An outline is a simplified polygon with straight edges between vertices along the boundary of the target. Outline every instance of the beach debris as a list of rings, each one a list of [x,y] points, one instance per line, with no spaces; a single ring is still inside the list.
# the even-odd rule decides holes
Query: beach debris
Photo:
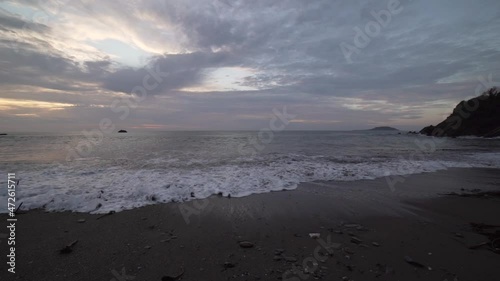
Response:
[[[320,237],[320,233],[309,233],[310,238],[315,239],[319,239]]]
[[[363,227],[359,224],[346,224],[344,225],[343,226],[343,227],[350,228],[354,228]]]
[[[274,253],[276,254],[274,255],[280,255],[285,252],[285,250],[280,248],[276,249],[275,249]]]
[[[76,221],[79,223],[84,223],[87,221],[84,219],[80,219]]]
[[[147,249],[151,249],[152,247],[148,245],[143,248]]]
[[[349,249],[351,248],[345,247],[341,249],[343,250],[343,252],[351,255],[355,253],[351,250]]]
[[[23,203],[22,201],[14,212],[14,214],[18,215],[19,214],[23,214],[26,212],[20,211],[20,209],[23,204]],[[18,182],[19,184],[19,181]]]
[[[380,247],[380,244],[376,242],[372,242],[372,245],[376,247]]]
[[[490,242],[484,242],[477,244],[469,247],[469,249],[477,249],[490,244],[488,243]]]
[[[69,244],[65,246],[59,251],[61,255],[62,254],[67,254],[71,253],[73,249],[72,249],[74,245],[79,241],[77,240],[74,241]]]
[[[231,262],[225,262],[223,265],[224,269],[233,268],[237,265],[236,264]]]
[[[383,264],[377,263],[376,265],[377,269],[376,273],[378,274],[376,276],[377,278],[383,275],[393,274],[395,273],[394,269],[388,266]]]
[[[194,192],[191,192],[190,195],[191,197],[195,197]]]
[[[368,231],[368,229],[363,226],[359,226],[355,228],[357,229],[355,230],[362,231]]]
[[[343,245],[339,243],[330,243],[328,247],[326,247],[326,250],[329,252],[333,251],[331,250],[336,250],[340,248]]]
[[[429,270],[432,270],[432,268],[421,263],[414,260],[410,257],[409,256],[405,256],[404,258],[407,263],[416,267],[421,268],[425,268]]]
[[[495,252],[500,254],[500,238],[498,238],[494,240],[489,244],[492,246],[494,252]]]
[[[361,244],[363,241],[360,239],[354,236],[352,236],[350,242],[351,240],[351,243],[357,244]]]
[[[161,281],[173,281],[177,280],[183,275],[185,271],[184,268],[182,268],[180,273],[178,275],[172,276],[167,275],[162,277]]]
[[[469,193],[461,192],[463,193],[458,193],[454,192],[441,194],[440,195],[454,196],[465,197],[484,198],[496,197],[500,197],[500,192],[496,191],[491,191],[481,192],[481,190],[470,190]]]
[[[305,267],[303,270],[304,273],[307,274],[311,274],[315,272],[319,265],[316,261],[317,260],[313,260],[312,263],[313,268],[311,270],[309,267]]]
[[[481,223],[470,223],[474,230],[478,233],[487,237],[490,241],[485,242],[475,245],[469,247],[469,249],[478,249],[484,246],[489,246],[489,250],[493,251],[495,253],[500,254],[500,225],[493,225]]]
[[[98,220],[104,217],[111,215],[115,213],[115,211],[110,211],[107,213],[102,215],[95,219]]]
[[[98,203],[95,208],[94,211],[97,210],[102,207],[102,204],[100,203]],[[100,194],[99,197],[100,199]]]
[[[239,243],[239,246],[243,248],[253,248],[254,246],[254,244],[248,241],[243,241]]]

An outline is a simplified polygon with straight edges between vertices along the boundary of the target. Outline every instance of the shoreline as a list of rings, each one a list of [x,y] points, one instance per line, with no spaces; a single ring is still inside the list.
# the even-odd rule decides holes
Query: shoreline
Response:
[[[491,276],[500,276],[500,255],[484,247],[474,250],[467,247],[484,242],[486,238],[470,226],[470,222],[494,225],[500,225],[500,205],[497,197],[480,198],[443,195],[438,194],[468,192],[477,188],[483,191],[500,191],[500,170],[492,168],[453,168],[448,170],[410,175],[392,191],[384,178],[346,182],[322,182],[304,183],[294,190],[256,194],[238,198],[212,197],[180,203],[162,203],[119,212],[110,215],[32,210],[18,216],[16,235],[16,275],[8,273],[5,263],[0,274],[1,279],[16,280],[111,280],[124,272],[138,280],[158,280],[184,272],[177,280],[281,280],[342,280],[342,276],[354,280],[453,280],[454,276],[461,280],[493,280]],[[78,241],[69,254],[60,254],[60,250],[74,241]],[[421,268],[406,261],[404,256],[433,269]],[[244,249],[238,244],[242,241],[250,241],[253,247]],[[308,233],[320,233],[320,239],[311,239]],[[6,243],[0,243],[1,253],[7,252]],[[0,219],[5,221],[7,214],[0,214]],[[295,268],[302,268],[301,272],[291,272]]]

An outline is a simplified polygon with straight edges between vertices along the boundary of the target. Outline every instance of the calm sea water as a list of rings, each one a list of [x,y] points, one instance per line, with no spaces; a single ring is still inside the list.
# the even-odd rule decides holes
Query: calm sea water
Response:
[[[41,208],[58,211],[66,210],[101,213],[113,210],[118,211],[161,202],[192,200],[191,192],[197,198],[204,198],[220,192],[236,197],[257,193],[296,188],[298,183],[320,180],[350,181],[396,175],[430,172],[451,167],[500,167],[500,139],[460,138],[446,138],[434,140],[430,137],[375,131],[327,132],[284,132],[259,138],[257,132],[168,132],[113,134],[100,139],[90,139],[81,134],[26,134],[0,136],[0,184],[6,186],[7,172],[15,172],[20,181],[17,196],[18,203],[23,202],[23,208]],[[5,211],[7,192],[3,187],[0,191],[0,209]]]

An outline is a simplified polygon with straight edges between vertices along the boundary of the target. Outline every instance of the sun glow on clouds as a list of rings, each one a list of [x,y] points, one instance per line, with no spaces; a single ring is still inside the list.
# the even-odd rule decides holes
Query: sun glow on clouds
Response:
[[[145,129],[162,130],[177,129],[181,128],[181,127],[173,125],[155,124],[140,124],[142,125],[134,126],[133,126],[129,128],[136,129]]]
[[[31,100],[22,100],[10,99],[0,98],[0,110],[10,110],[18,108],[31,108],[44,109],[55,110],[75,106],[72,104],[52,102],[47,102]]]
[[[39,115],[37,114],[33,114],[28,113],[24,114],[14,114],[15,116],[22,117],[39,117]]]
[[[74,59],[78,61],[98,60],[106,57],[110,57],[125,65],[132,66],[141,66],[148,57],[165,53],[174,54],[186,50],[178,44],[176,29],[161,22],[153,22],[149,25],[134,23],[133,18],[137,11],[133,5],[124,3],[118,9],[115,3],[109,3],[93,1],[82,2],[78,1],[72,1],[52,2],[48,1],[42,6],[9,2],[0,3],[0,9],[14,16],[19,16],[29,23],[14,33],[0,32],[2,36],[16,42],[31,44],[35,47],[40,42],[46,42],[53,47],[53,51],[57,51],[61,56]],[[43,33],[30,28],[37,27],[45,29]],[[120,11],[129,11],[129,14],[125,13],[117,16]]]
[[[320,120],[302,119],[294,119],[289,122],[293,123],[310,124],[333,124],[340,123],[343,121],[335,120]]]
[[[254,69],[241,67],[224,67],[220,68],[210,68],[206,70],[205,78],[203,84],[197,86],[179,89],[182,91],[189,92],[200,92],[223,91],[239,91],[256,90],[255,88],[241,85],[241,82],[243,82],[245,77],[255,75],[256,71]]]
[[[395,112],[399,112],[410,109],[412,107],[398,104],[395,104],[385,100],[366,100],[359,98],[336,98],[343,107],[353,110],[370,111],[375,111],[388,113]]]

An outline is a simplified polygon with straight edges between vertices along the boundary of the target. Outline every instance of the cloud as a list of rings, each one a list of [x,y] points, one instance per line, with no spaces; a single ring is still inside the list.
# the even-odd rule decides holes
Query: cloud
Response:
[[[375,19],[373,13],[387,9],[387,1],[340,1],[322,0],[305,2],[298,0],[277,1],[201,0],[136,1],[120,3],[94,0],[64,1],[21,0],[0,2],[0,82],[3,90],[0,99],[38,101],[74,105],[58,111],[20,107],[2,112],[2,119],[38,127],[50,121],[62,128],[89,127],[99,118],[116,117],[110,106],[115,99],[130,95],[133,89],[144,84],[145,77],[159,84],[148,91],[148,99],[140,103],[124,124],[147,128],[257,129],[274,107],[289,106],[301,118],[291,127],[321,129],[365,127],[360,120],[381,124],[403,124],[414,128],[438,120],[441,114],[446,115],[457,102],[472,95],[479,83],[477,78],[500,73],[500,39],[497,34],[500,27],[500,2],[493,0],[474,2],[464,0],[418,1],[401,0],[402,11],[392,16],[389,23],[347,62],[340,48],[341,43],[353,44],[356,34],[355,28],[362,28]],[[248,70],[231,76],[238,69]],[[139,65],[126,64],[133,61],[143,63]],[[155,79],[153,73],[159,73],[161,79]]]

